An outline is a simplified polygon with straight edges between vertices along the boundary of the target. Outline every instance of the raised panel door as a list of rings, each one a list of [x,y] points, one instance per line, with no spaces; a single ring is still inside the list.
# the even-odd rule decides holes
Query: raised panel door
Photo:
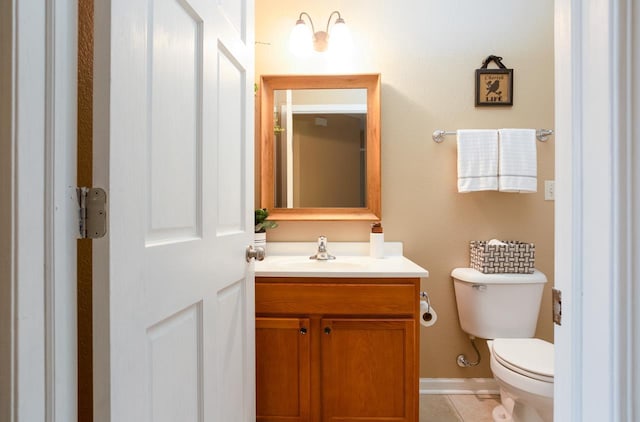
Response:
[[[94,183],[107,191],[108,234],[93,241],[94,310],[94,418],[95,422],[255,421],[254,272],[243,256],[253,237],[253,0],[146,0],[101,0],[95,2],[94,143]]]
[[[310,420],[310,321],[306,318],[266,318],[258,317],[256,321],[256,394],[257,422],[305,422]]]
[[[326,422],[360,422],[364,420],[371,422],[379,421],[414,422],[417,416],[417,400],[418,386],[416,357],[415,322],[409,319],[350,319],[326,318],[321,321],[322,330],[321,349],[322,375],[322,420]]]

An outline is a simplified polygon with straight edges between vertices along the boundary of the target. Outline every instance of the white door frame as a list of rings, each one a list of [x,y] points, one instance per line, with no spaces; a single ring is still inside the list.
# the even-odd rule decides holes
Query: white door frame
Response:
[[[640,181],[636,167],[640,164],[638,127],[639,93],[639,61],[640,44],[636,30],[640,21],[638,8],[633,9],[633,0],[556,0],[555,25],[556,150],[555,286],[563,293],[562,326],[555,328],[556,362],[555,395],[555,421],[634,421],[639,417],[637,400],[638,394],[638,312],[632,304],[638,304],[638,275],[640,207]],[[631,62],[633,52],[636,63]]]
[[[77,419],[76,380],[76,243],[75,238],[76,120],[76,70],[77,8],[75,0],[10,0],[0,2],[0,172],[0,420],[11,422],[44,421],[73,421]]]

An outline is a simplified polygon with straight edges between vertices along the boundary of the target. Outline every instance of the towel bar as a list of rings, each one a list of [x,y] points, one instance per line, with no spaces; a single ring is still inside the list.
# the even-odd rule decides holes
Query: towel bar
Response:
[[[439,143],[443,142],[446,135],[456,135],[458,131],[453,131],[435,130],[432,135],[433,142]],[[536,134],[537,140],[541,142],[546,142],[550,136],[555,132],[551,129],[537,129]]]

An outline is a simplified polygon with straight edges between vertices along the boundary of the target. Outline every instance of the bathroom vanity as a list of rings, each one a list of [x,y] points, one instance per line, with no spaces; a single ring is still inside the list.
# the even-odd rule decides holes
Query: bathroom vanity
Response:
[[[309,255],[274,255],[273,246],[269,245],[269,255],[264,261],[256,263],[256,361],[257,421],[340,421],[387,420],[412,422],[418,419],[419,352],[418,323],[420,279],[428,276],[428,272],[401,255],[401,246],[389,246],[388,256],[383,259],[373,259],[365,256],[367,244],[354,249],[335,243],[329,246],[338,259],[331,261],[309,261]],[[400,253],[391,256],[392,249]]]

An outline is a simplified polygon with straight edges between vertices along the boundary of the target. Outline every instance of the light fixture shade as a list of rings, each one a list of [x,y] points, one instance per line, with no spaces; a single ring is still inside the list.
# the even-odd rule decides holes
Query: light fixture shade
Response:
[[[331,27],[329,37],[329,51],[334,54],[347,55],[353,52],[353,42],[350,31],[343,19],[339,18],[333,26]]]
[[[289,40],[289,49],[295,56],[302,57],[309,56],[313,48],[313,35],[311,29],[302,20],[298,20],[294,28],[292,29]]]

